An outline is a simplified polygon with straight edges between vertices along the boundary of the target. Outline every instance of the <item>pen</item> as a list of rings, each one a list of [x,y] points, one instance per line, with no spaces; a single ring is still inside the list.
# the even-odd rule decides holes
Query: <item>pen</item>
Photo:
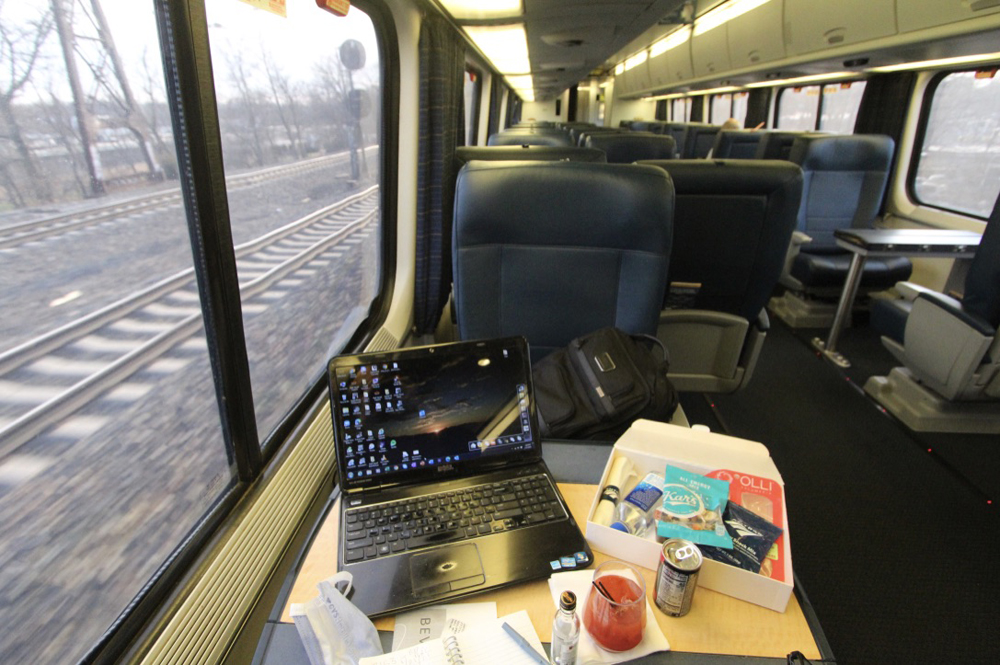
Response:
[[[517,642],[520,647],[530,655],[541,665],[549,665],[548,659],[539,654],[529,643],[528,641],[506,622],[503,622],[503,629]]]

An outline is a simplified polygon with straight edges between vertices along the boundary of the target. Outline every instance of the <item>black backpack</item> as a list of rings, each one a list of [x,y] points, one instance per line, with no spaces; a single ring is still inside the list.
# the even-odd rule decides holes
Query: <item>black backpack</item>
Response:
[[[543,437],[592,440],[615,440],[638,418],[668,422],[679,404],[677,394],[667,376],[669,356],[661,341],[650,335],[630,335],[616,328],[604,328],[571,341],[567,348],[553,352],[534,365],[532,377],[538,408],[540,430]]]

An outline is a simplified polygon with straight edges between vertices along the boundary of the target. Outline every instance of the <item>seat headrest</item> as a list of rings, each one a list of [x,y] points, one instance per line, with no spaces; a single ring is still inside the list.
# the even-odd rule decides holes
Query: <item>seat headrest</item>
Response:
[[[632,133],[600,133],[588,135],[585,143],[586,147],[605,151],[608,163],[630,163],[645,159],[669,159],[675,154],[676,146],[673,137],[655,134],[630,132]]]
[[[795,139],[788,159],[802,167],[804,171],[888,171],[894,150],[894,142],[890,137],[881,135],[805,135]]]
[[[606,156],[601,150],[575,147],[527,145],[515,145],[513,146],[461,146],[456,148],[455,157],[459,168],[466,163],[473,160],[502,161],[520,160],[525,161],[557,161],[564,160],[575,161],[606,162]]]

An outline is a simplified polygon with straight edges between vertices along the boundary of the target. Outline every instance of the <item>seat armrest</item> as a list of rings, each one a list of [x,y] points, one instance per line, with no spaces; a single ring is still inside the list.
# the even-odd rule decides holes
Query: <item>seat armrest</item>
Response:
[[[813,238],[807,234],[801,231],[796,230],[792,232],[791,243],[792,245],[799,246],[812,242]]]
[[[903,299],[912,302],[922,293],[930,293],[937,294],[939,292],[912,282],[906,281],[902,282],[897,282],[894,287]]]
[[[766,333],[770,328],[770,323],[766,308],[762,308],[757,318],[752,322],[752,326],[757,330]]]
[[[812,237],[803,232],[797,230],[792,233],[790,242],[788,247],[782,272],[782,277],[790,277],[792,264],[799,253],[802,245],[807,244],[813,241]]]
[[[991,337],[996,334],[996,330],[991,324],[980,317],[968,312],[963,309],[961,302],[949,296],[937,292],[929,291],[918,294],[917,298],[931,302],[937,307],[944,310],[961,321],[972,330],[984,336]]]

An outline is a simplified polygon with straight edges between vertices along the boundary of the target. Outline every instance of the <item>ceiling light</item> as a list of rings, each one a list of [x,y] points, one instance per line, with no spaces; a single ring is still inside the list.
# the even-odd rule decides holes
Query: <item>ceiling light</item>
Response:
[[[534,101],[534,81],[530,74],[505,76],[505,80],[510,88],[516,92],[525,101]]]
[[[619,63],[615,68],[614,73],[615,71],[615,75],[621,75],[625,70],[625,64],[623,63]]]
[[[884,73],[916,69],[926,69],[939,67],[981,63],[1000,59],[1000,52],[968,56],[964,56],[905,63],[895,65],[876,67],[865,70],[869,72]]]
[[[496,26],[463,26],[464,30],[479,49],[501,74],[523,74],[531,71],[525,30],[523,24]]]
[[[454,19],[471,19],[475,20],[484,19],[511,18],[519,16],[523,14],[522,0],[438,0]]]
[[[837,79],[856,79],[859,75],[855,72],[844,71],[822,74],[805,76],[776,80],[769,80],[746,84],[744,87],[749,88],[772,87],[790,85],[797,85],[809,83]]]
[[[695,19],[694,26],[694,36],[700,35],[717,27],[770,1],[771,0],[731,0]]]
[[[688,26],[684,26],[663,39],[653,44],[650,48],[650,57],[656,57],[685,43],[690,39],[692,29]]]
[[[624,64],[624,71],[628,71],[633,68],[645,62],[648,56],[648,52],[644,50],[639,53],[634,55],[626,60]]]

